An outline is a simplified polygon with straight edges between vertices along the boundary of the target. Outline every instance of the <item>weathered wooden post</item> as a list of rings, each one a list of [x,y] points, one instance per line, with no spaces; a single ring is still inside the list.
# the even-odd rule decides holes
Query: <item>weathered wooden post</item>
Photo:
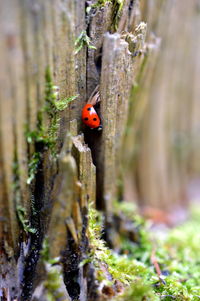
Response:
[[[103,209],[112,228],[112,202],[117,196],[117,179],[120,174],[120,159],[123,154],[123,140],[127,120],[131,87],[144,57],[146,24],[140,22],[139,1],[80,1],[76,0],[30,1],[18,1],[10,0],[0,2],[1,47],[0,52],[2,60],[0,75],[0,138],[1,142],[0,151],[1,178],[0,201],[1,214],[0,219],[1,259],[0,292],[1,300],[48,300],[49,294],[56,300],[97,300],[98,295],[95,291],[95,280],[90,265],[87,269],[79,263],[84,259],[89,247],[87,232],[87,215],[89,203]],[[100,106],[100,115],[104,126],[101,134],[86,128],[81,124],[81,110],[95,86],[99,85],[101,101]]]

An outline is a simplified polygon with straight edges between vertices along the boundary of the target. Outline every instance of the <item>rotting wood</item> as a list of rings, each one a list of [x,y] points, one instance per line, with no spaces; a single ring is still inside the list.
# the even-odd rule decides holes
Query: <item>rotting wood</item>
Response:
[[[19,110],[19,102],[17,111],[12,98],[16,99],[19,96],[24,99],[23,88],[16,91],[17,84],[19,84],[20,80],[17,74],[19,72],[20,76],[22,76],[22,64],[21,49],[18,48],[19,42],[19,35],[18,28],[15,28],[15,24],[18,20],[18,10],[14,10],[16,8],[16,4],[12,1],[10,4],[5,2],[1,3],[0,11],[1,39],[3,43],[1,43],[0,52],[2,58],[2,63],[0,75],[0,84],[1,88],[0,97],[0,174],[1,181],[0,188],[0,293],[2,297],[2,288],[4,288],[4,292],[5,298],[15,297],[18,291],[17,274],[16,261],[14,256],[18,250],[18,237],[19,231],[15,208],[16,202],[14,191],[16,187],[13,186],[13,174],[15,153],[17,153],[19,159],[23,167],[26,160],[23,161],[23,155],[24,149],[22,149],[24,145],[21,140],[22,134],[18,131],[24,115],[24,101],[22,101],[22,111]],[[16,144],[16,135],[23,145]],[[24,182],[21,181],[16,184],[24,188]],[[12,291],[8,291],[8,287],[13,289]],[[10,5],[14,8],[10,11]],[[6,26],[9,22],[9,28]],[[16,117],[21,118],[18,121]],[[23,168],[21,168],[22,172],[23,174]]]
[[[121,151],[124,133],[127,121],[128,109],[130,90],[133,80],[134,65],[135,66],[138,59],[134,59],[134,55],[140,42],[136,40],[134,34],[131,40],[130,37],[129,43],[135,39],[135,44],[136,46],[131,54],[129,44],[118,34],[106,34],[104,42],[100,90],[101,100],[101,109],[102,121],[104,129],[102,133],[101,141],[100,146],[101,144],[100,158],[97,164],[99,170],[97,174],[100,178],[98,184],[101,181],[99,196],[97,191],[97,197],[104,200],[104,207],[108,213],[112,211],[112,202],[116,197],[116,181],[119,174],[119,169],[117,169],[117,162],[120,162],[119,158],[120,158],[119,154]],[[143,29],[144,33],[140,33],[143,37],[146,29]],[[143,50],[143,45],[137,49]]]
[[[60,178],[57,185],[58,186],[56,195],[57,199],[54,206],[51,221],[49,233],[52,247],[51,253],[52,257],[60,256],[63,250],[58,248],[65,248],[66,232],[66,223],[71,232],[71,228],[75,229],[78,236],[81,234],[82,224],[82,209],[87,207],[89,202],[95,202],[96,183],[95,178],[96,174],[95,167],[92,162],[91,153],[90,149],[84,144],[83,136],[77,136],[77,132],[75,120],[70,124],[71,134],[66,136],[66,141],[62,149],[61,156],[59,161],[60,171]],[[69,217],[73,217],[73,221],[69,218],[67,222],[64,221]],[[80,170],[77,170],[77,166],[79,166]],[[70,226],[73,222],[74,226]]]
[[[18,176],[20,196],[23,196],[24,200],[20,197],[20,205],[27,209],[27,215],[31,208],[31,201],[35,198],[29,195],[29,188],[26,183],[27,177],[27,157],[30,159],[35,150],[32,144],[27,146],[25,136],[25,125],[31,132],[37,128],[37,112],[42,109],[44,102],[45,80],[44,74],[48,65],[54,75],[54,83],[58,82],[60,86],[60,97],[72,96],[77,94],[74,82],[75,75],[74,52],[75,26],[73,20],[75,13],[73,7],[75,6],[68,1],[61,5],[60,1],[45,4],[40,1],[33,3],[30,1],[22,1],[16,10],[12,0],[6,3],[2,3],[1,12],[4,12],[1,19],[3,32],[3,46],[1,49],[1,53],[4,58],[4,64],[2,64],[1,85],[4,89],[5,93],[1,95],[1,143],[1,161],[3,166],[2,173],[3,183],[2,195],[1,214],[4,216],[3,225],[1,229],[1,237],[6,245],[5,251],[9,253],[10,246],[15,248],[18,242],[18,235],[17,233],[18,225],[14,203],[14,198],[11,186],[13,179],[13,164],[18,164],[20,172]],[[45,186],[45,191],[41,189],[39,198],[41,202],[42,212],[39,219],[45,233],[48,221],[48,211],[51,206],[52,201],[50,196],[53,189],[53,183],[56,172],[56,166],[49,159],[49,152],[43,152],[43,162],[42,167],[45,171],[45,175],[41,177],[37,184]],[[26,259],[22,253],[27,253],[26,242],[22,243],[20,250],[21,255],[19,261],[23,262]],[[76,108],[78,108],[78,113],[68,109],[65,115],[69,117],[69,110],[71,117],[80,115],[81,105]],[[62,120],[62,131],[65,133],[69,119],[64,116]],[[67,58],[70,62],[67,66],[67,72],[65,72],[66,62]],[[23,274],[23,263],[20,267],[20,274]],[[31,186],[32,193],[35,193],[35,188]],[[12,279],[12,283],[17,283],[17,279]],[[18,161],[15,163],[15,152]],[[59,69],[59,79],[56,75]],[[56,37],[59,37],[59,46]],[[66,4],[69,6],[66,12]],[[14,30],[12,24],[16,25]],[[65,38],[68,37],[67,44]],[[16,290],[12,290],[14,295]],[[59,140],[62,141],[61,135]],[[10,83],[9,87],[6,83]],[[27,147],[29,151],[27,155]],[[58,52],[58,49],[63,50]],[[5,99],[5,105],[3,105]]]
[[[83,135],[80,135],[72,137],[72,152],[79,168],[78,171],[78,182],[77,179],[75,183],[79,188],[79,194],[77,195],[77,199],[73,199],[72,214],[73,219],[69,217],[67,222],[68,236],[68,246],[66,252],[64,255],[64,277],[66,286],[69,294],[73,299],[80,295],[81,300],[86,300],[87,290],[87,279],[85,274],[83,271],[84,267],[79,267],[79,263],[84,259],[84,257],[88,251],[88,240],[86,235],[87,227],[87,214],[88,202],[95,201],[91,198],[95,196],[96,185],[91,185],[91,178],[96,184],[95,177],[95,168],[92,162],[91,152],[89,148],[84,144]],[[73,282],[68,280],[73,276]]]
[[[0,51],[3,59],[1,76],[1,86],[5,88],[2,93],[0,120],[1,128],[0,138],[3,142],[0,151],[2,178],[2,190],[3,226],[0,233],[4,241],[4,253],[13,258],[13,272],[8,265],[9,280],[3,284],[8,292],[13,291],[13,298],[18,296],[20,300],[28,300],[40,287],[44,278],[38,266],[43,241],[47,234],[49,240],[51,258],[60,257],[63,264],[63,280],[72,299],[79,298],[83,301],[87,299],[88,290],[96,286],[91,267],[79,266],[80,262],[85,259],[88,249],[87,226],[87,211],[89,201],[96,207],[96,183],[98,201],[100,205],[104,203],[107,213],[111,212],[112,201],[116,196],[116,180],[119,174],[119,167],[116,162],[120,155],[127,116],[129,92],[132,80],[130,76],[132,72],[137,72],[135,68],[142,60],[131,51],[125,37],[120,35],[123,29],[135,28],[136,17],[130,20],[118,30],[119,34],[104,34],[112,28],[114,6],[109,2],[104,6],[96,7],[89,16],[85,16],[85,1],[58,0],[49,2],[37,1],[21,1],[15,11],[16,3],[10,0],[2,8],[6,7],[6,13],[1,13],[4,9],[0,10],[2,17],[0,21],[3,29],[3,46]],[[47,69],[51,72],[52,84],[58,86],[60,99],[80,94],[60,115],[60,127],[57,134],[56,148],[57,152],[54,159],[47,146],[38,143],[26,144],[25,125],[30,132],[38,129],[38,112],[42,115],[44,127],[48,129],[51,122],[45,110],[45,75]],[[99,82],[102,101],[100,107],[104,128],[102,133],[91,133],[90,129],[85,131],[90,140],[89,148],[85,143],[87,139],[79,132],[84,128],[81,124],[81,110],[87,99],[86,94],[89,94]],[[31,227],[37,232],[24,234],[24,229],[20,229],[22,234],[18,240],[16,212],[13,203],[14,195],[10,187],[13,182],[13,160],[16,149],[19,170],[24,170],[18,176],[19,184],[20,204],[26,208]],[[75,40],[84,29],[91,38],[91,42],[97,49],[87,50],[85,46],[75,55]],[[40,160],[33,180],[30,186],[26,185],[28,164],[35,151],[40,152]],[[126,6],[120,16],[124,18],[128,10],[134,11],[129,7],[132,1],[126,1]],[[8,20],[11,20],[10,24],[15,26],[14,34],[7,35],[9,28]],[[20,243],[20,257],[15,250],[15,246]],[[136,41],[136,51],[141,49],[140,41]],[[18,271],[15,266],[14,253],[18,261]],[[12,74],[9,73],[13,66],[14,70]],[[19,282],[16,276],[19,271]],[[19,291],[18,285],[20,281],[21,287]],[[16,41],[15,48],[11,45]],[[13,55],[13,48],[17,55]]]
[[[92,92],[99,83],[100,79],[101,68],[102,56],[102,51],[104,34],[111,28],[112,22],[112,7],[111,2],[108,2],[103,6],[98,9],[92,9],[88,15],[89,21],[88,30],[92,45],[97,48],[96,50],[92,49],[88,49],[87,68],[87,97],[88,99]]]
[[[72,115],[72,119],[74,118],[78,119],[77,120],[79,130],[81,127],[81,123],[80,116],[82,107],[84,104],[86,97],[86,72],[87,54],[87,50],[85,46],[84,48],[75,55],[75,71],[77,90],[78,95],[79,93],[79,97],[75,104],[70,105],[72,110],[74,105],[75,107],[76,105],[76,116]],[[74,0],[75,6],[75,39],[79,36],[82,31],[86,30],[86,24],[85,5],[85,1]],[[74,45],[73,54],[75,51],[75,47]]]
[[[60,170],[60,179],[57,179],[58,184],[56,189],[56,202],[54,203],[48,235],[48,238],[50,246],[50,257],[53,258],[60,257],[63,262],[64,274],[64,280],[67,287],[68,291],[71,296],[78,296],[79,293],[83,295],[87,294],[87,282],[83,272],[83,267],[79,267],[79,263],[84,257],[88,247],[86,234],[87,224],[87,212],[88,202],[95,202],[95,192],[96,188],[95,183],[95,168],[92,162],[91,151],[84,143],[82,134],[77,136],[77,128],[75,120],[70,123],[71,133],[67,135],[62,150],[59,162]],[[74,277],[74,289],[73,287],[73,283],[69,284],[68,278],[70,275]],[[71,265],[71,258],[75,255],[76,261]],[[81,282],[86,284],[78,288],[75,287]],[[38,283],[35,292],[37,292],[42,283]],[[66,243],[70,245],[66,251]],[[77,166],[79,166],[80,170],[77,170]],[[74,156],[71,155],[71,151]]]
[[[141,21],[141,10],[140,8],[141,4],[139,0],[125,0],[122,8],[121,15],[118,26],[117,31],[118,33],[129,32],[134,32],[135,26],[139,24]]]

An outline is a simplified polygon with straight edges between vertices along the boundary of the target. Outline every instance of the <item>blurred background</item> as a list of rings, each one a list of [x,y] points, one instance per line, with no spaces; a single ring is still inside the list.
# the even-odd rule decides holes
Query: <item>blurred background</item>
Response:
[[[125,200],[134,200],[142,206],[145,214],[152,216],[156,219],[167,219],[162,213],[163,209],[169,211],[171,216],[169,223],[182,219],[184,215],[183,208],[191,201],[199,201],[200,195],[200,103],[200,25],[200,1],[196,0],[189,1],[185,0],[181,1],[172,0],[162,1],[148,0],[150,1],[142,1],[142,18],[148,25],[147,39],[149,43],[148,48],[149,54],[143,64],[142,69],[134,85],[129,122],[126,138],[125,148],[132,163],[127,169],[129,174],[125,177]],[[154,210],[156,208],[161,210]]]

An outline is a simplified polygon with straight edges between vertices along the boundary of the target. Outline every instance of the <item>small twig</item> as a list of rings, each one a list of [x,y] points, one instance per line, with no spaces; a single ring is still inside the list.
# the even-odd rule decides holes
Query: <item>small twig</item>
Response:
[[[151,257],[151,261],[155,268],[156,272],[158,275],[160,277],[162,273],[161,274],[161,270],[157,261],[155,254],[155,249],[153,249],[152,252]]]
[[[162,276],[162,273],[159,265],[156,258],[155,253],[156,253],[155,251],[155,247],[152,251],[151,257],[151,261],[155,268],[155,269],[160,281],[164,284],[166,284],[164,280],[163,280],[161,276]]]

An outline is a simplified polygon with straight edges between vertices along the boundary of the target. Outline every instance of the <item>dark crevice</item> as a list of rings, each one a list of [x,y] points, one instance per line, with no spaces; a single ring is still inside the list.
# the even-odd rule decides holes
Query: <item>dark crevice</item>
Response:
[[[80,291],[79,276],[79,270],[80,256],[78,248],[74,240],[69,231],[68,230],[67,237],[67,243],[65,252],[63,252],[63,257],[62,261],[63,261],[64,282],[65,284],[70,297],[74,300],[78,300],[80,295]]]
[[[131,15],[131,13],[135,3],[134,4],[135,0],[130,0],[129,7],[128,8],[129,18]]]
[[[81,289],[85,290],[82,286],[84,282],[82,278],[86,276],[85,273],[85,267],[80,268],[80,262],[86,258],[87,258],[87,254],[89,250],[89,246],[88,239],[86,235],[86,231],[88,223],[87,208],[83,208],[81,214],[82,212],[82,217],[83,223],[80,243],[76,244],[70,232],[67,232],[67,242],[66,249],[63,253],[62,257],[64,276],[64,282],[70,297],[74,300],[79,300],[81,292]],[[83,273],[80,273],[81,269],[83,269]]]
[[[62,255],[64,281],[67,290],[72,300],[79,300],[81,295],[85,293],[86,294],[85,299],[88,300],[97,300],[97,287],[95,282],[94,269],[92,263],[88,263],[81,267],[80,266],[80,262],[87,258],[89,250],[89,244],[86,232],[88,224],[87,208],[83,208],[81,213],[83,222],[81,237],[79,244],[77,245],[74,240],[70,232],[67,232],[67,241],[66,248]],[[100,172],[101,165],[99,159],[99,154],[101,151],[101,143],[100,143],[102,132],[95,129],[91,130],[89,127],[83,126],[83,130],[85,139],[85,143],[90,147],[91,151],[93,162],[96,166],[97,170],[97,194],[100,195],[100,190],[102,186],[100,183],[102,180],[102,176]],[[99,75],[99,83],[100,81],[102,61],[102,47],[95,50],[94,57],[94,64]],[[86,59],[86,85],[88,88],[88,81],[92,79],[88,76],[90,71],[88,68],[88,52],[87,50]],[[90,36],[90,19],[86,20],[87,27],[86,30],[87,35]],[[100,109],[100,102],[94,107],[98,114],[101,118]],[[102,199],[97,206],[98,208],[102,206]],[[92,85],[96,82],[94,78],[94,82]],[[85,287],[83,286],[87,283]]]
[[[96,69],[99,75],[99,79],[100,78],[102,66],[102,52],[103,46],[100,47],[100,48],[95,51],[94,60],[94,64],[95,62]]]
[[[38,170],[35,176],[35,182],[32,195],[32,202],[31,223],[31,227],[35,228],[37,233],[30,233],[30,245],[27,257],[25,259],[25,266],[23,276],[22,285],[21,283],[22,289],[21,296],[20,300],[28,300],[31,298],[33,287],[34,275],[36,270],[36,266],[39,258],[39,253],[41,249],[44,235],[42,228],[40,215],[40,211],[42,207],[43,202],[44,190],[44,183],[43,162],[43,153],[41,159],[38,165]],[[38,147],[37,150],[38,152]]]
[[[97,204],[97,209],[104,209],[103,207],[101,194],[102,190],[102,182],[103,184],[102,177],[103,173],[102,172],[102,165],[100,161],[101,144],[100,140],[101,142],[102,131],[98,131],[97,129],[92,129],[92,130],[88,127],[84,127],[83,131],[84,133],[85,141],[91,150],[91,151],[93,162],[96,167],[96,191],[97,199],[96,206]],[[101,46],[101,47],[95,50],[94,57],[94,64],[96,68],[96,70],[99,76],[99,80],[98,84],[100,85],[101,74],[102,64],[102,52],[103,46]],[[101,110],[100,112],[101,101],[94,106],[97,113],[101,120]],[[89,71],[87,67],[87,74],[86,81],[88,87],[88,73],[90,70]],[[88,24],[87,33],[89,37],[90,32],[89,30],[89,26]],[[94,82],[95,84],[96,80],[94,77]],[[97,87],[93,85],[95,89]],[[88,56],[87,59],[88,61]]]
[[[101,152],[102,152],[101,141],[102,131],[99,131],[96,129],[91,130],[89,127],[85,127],[84,132],[85,142],[89,147],[91,150],[92,158],[93,162],[96,167],[96,203],[97,209],[101,210],[104,209],[104,205],[102,202],[102,194],[103,188],[102,190],[103,180],[103,176]],[[94,107],[97,112],[100,117],[100,108]]]
[[[34,233],[30,233],[30,243],[28,253],[25,259],[25,265],[23,273],[23,278],[21,284],[21,295],[19,300],[22,301],[30,300],[34,286],[34,277],[36,270],[37,265],[40,255],[40,251],[42,247],[43,240],[47,229],[53,201],[50,197],[54,186],[55,178],[57,174],[57,170],[48,180],[48,184],[45,180],[45,171],[46,171],[44,158],[48,155],[45,149],[44,145],[36,144],[36,151],[40,152],[41,156],[40,163],[39,161],[37,172],[35,176],[35,182],[32,188],[31,219],[31,227],[37,231]]]

